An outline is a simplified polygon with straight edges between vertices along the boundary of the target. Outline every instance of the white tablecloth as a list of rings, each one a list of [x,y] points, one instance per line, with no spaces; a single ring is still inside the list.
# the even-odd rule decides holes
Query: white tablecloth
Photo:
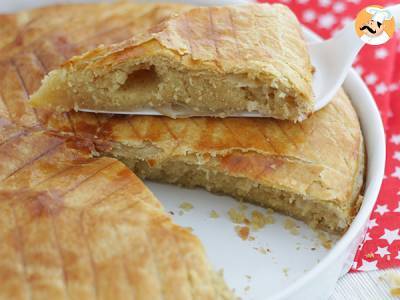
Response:
[[[389,269],[384,271],[377,271],[362,273],[350,273],[341,278],[338,283],[336,287],[335,291],[330,300],[373,300],[400,299],[390,296],[390,286],[386,280],[381,279],[386,273],[391,272],[396,272],[400,277],[400,269]]]

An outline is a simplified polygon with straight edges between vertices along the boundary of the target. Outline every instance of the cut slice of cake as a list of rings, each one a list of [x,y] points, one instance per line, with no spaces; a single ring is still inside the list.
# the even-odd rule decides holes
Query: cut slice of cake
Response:
[[[303,122],[297,123],[266,118],[200,118],[173,119],[166,117],[131,116],[125,117],[96,116],[92,114],[76,113],[70,115],[75,134],[95,140],[99,146],[98,151],[103,155],[112,156],[124,162],[140,177],[189,187],[200,186],[214,192],[230,195],[236,198],[271,208],[302,220],[313,226],[335,232],[342,233],[347,229],[356,213],[362,200],[362,189],[365,171],[365,152],[363,138],[357,116],[348,98],[342,90],[325,109],[317,112]],[[55,122],[47,124],[55,130],[60,126]]]
[[[258,112],[265,116],[296,121],[304,120],[313,111],[312,80],[312,68],[299,23],[293,13],[284,5],[252,4],[240,6],[208,7],[194,8],[179,14],[124,42],[108,46],[101,46],[80,56],[76,56],[67,62],[59,69],[50,72],[37,92],[31,96],[31,104],[35,107],[44,107],[60,111],[86,109],[115,112],[133,111],[149,108],[155,109],[166,115],[175,116],[209,115],[222,117],[241,112]]]
[[[123,299],[132,298],[140,300],[157,299],[173,300],[202,299],[233,300],[232,292],[227,288],[221,276],[210,267],[200,241],[186,229],[174,224],[157,199],[125,165],[112,158],[91,158],[91,143],[73,139],[64,139],[38,131],[22,129],[0,122],[0,153],[4,159],[0,160],[0,278],[0,299],[7,299]]]

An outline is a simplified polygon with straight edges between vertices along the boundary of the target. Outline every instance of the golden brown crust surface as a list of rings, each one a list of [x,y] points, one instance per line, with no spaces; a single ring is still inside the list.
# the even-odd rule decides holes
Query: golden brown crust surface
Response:
[[[71,137],[59,137],[47,131],[43,120],[58,120],[62,130],[70,130],[70,117],[65,114],[57,115],[30,108],[27,102],[27,95],[39,86],[40,80],[49,69],[54,68],[66,58],[99,39],[117,41],[126,37],[112,33],[104,33],[89,42],[88,36],[78,36],[83,40],[82,45],[70,44],[70,40],[78,37],[67,31],[76,24],[72,20],[87,6],[64,7],[57,6],[0,18],[0,36],[7,37],[7,43],[0,45],[0,50],[8,55],[1,55],[0,68],[0,168],[1,241],[0,248],[0,299],[128,299],[231,299],[232,295],[221,278],[210,268],[200,241],[188,231],[174,224],[159,202],[143,184],[126,166],[112,158],[93,158],[94,146],[90,140]],[[141,13],[150,16],[160,16],[180,7],[168,6],[161,7],[117,4],[92,6],[98,14],[85,33],[90,36],[99,22],[108,25],[126,26],[132,20],[128,13],[136,12],[139,19]],[[24,14],[35,17],[25,22],[13,22]],[[62,26],[56,21],[60,14],[65,19]]]
[[[297,19],[289,9],[283,5],[253,4],[252,5],[199,8],[195,8],[184,12],[141,33],[122,43],[95,49],[72,59],[60,69],[50,73],[37,93],[32,96],[32,104],[38,107],[50,107],[60,110],[69,110],[77,107],[103,110],[120,111],[145,107],[161,108],[167,105],[177,105],[189,109],[189,113],[214,114],[223,116],[242,111],[256,111],[262,114],[280,119],[303,120],[312,112],[313,104],[311,85],[312,69],[305,43],[302,37]],[[138,70],[155,72],[153,78],[144,80],[144,74]],[[146,89],[145,93],[138,95],[140,89]],[[155,84],[144,84],[150,80]]]
[[[221,279],[218,287],[215,283],[214,274],[209,266],[200,242],[187,230],[175,225],[152,194],[136,176],[123,164],[112,158],[91,159],[91,145],[86,141],[73,139],[67,140],[38,131],[21,129],[13,125],[5,125],[0,130],[0,152],[3,158],[0,162],[0,192],[1,218],[0,299],[24,299],[28,298],[49,299],[125,299],[129,295],[135,299],[223,299],[224,287]]]

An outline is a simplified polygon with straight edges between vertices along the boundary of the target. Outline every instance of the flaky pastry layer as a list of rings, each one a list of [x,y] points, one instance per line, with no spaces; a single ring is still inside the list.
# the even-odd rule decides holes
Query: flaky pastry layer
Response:
[[[312,69],[306,46],[300,31],[300,26],[294,14],[284,5],[252,4],[252,5],[200,8],[195,8],[183,12],[119,44],[99,47],[84,54],[73,58],[59,69],[53,71],[44,80],[42,86],[31,98],[32,105],[36,107],[44,107],[62,111],[73,109],[88,109],[104,111],[133,111],[145,108],[155,108],[168,115],[213,115],[222,117],[239,112],[258,112],[266,116],[297,121],[305,120],[312,111],[313,101],[311,84],[312,76]]]

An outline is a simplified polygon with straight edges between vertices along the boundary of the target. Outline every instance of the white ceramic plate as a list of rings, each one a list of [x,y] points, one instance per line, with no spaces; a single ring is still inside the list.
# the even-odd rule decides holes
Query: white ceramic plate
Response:
[[[294,235],[284,228],[285,216],[274,214],[275,222],[256,232],[250,232],[255,239],[251,241],[243,241],[235,232],[234,225],[226,213],[231,208],[239,208],[239,203],[230,197],[213,195],[201,189],[190,190],[168,185],[146,182],[148,186],[163,203],[167,211],[173,212],[175,221],[184,226],[192,227],[195,233],[202,241],[212,262],[216,268],[224,270],[225,277],[228,283],[242,299],[326,299],[331,293],[338,278],[348,270],[353,260],[356,249],[362,239],[369,217],[378,194],[383,176],[385,159],[385,141],[383,128],[378,110],[373,99],[366,86],[352,69],[345,82],[344,88],[352,100],[360,119],[366,142],[368,157],[368,169],[364,202],[352,225],[345,235],[338,240],[330,250],[324,248],[316,233],[301,222],[295,221],[299,228],[299,235]],[[0,12],[8,12],[40,5],[54,3],[78,2],[80,1],[44,0],[1,0],[0,5]],[[210,1],[195,0],[190,2],[201,4],[243,3],[243,1],[226,0]],[[185,202],[191,203],[194,208],[186,212],[178,206]],[[310,40],[319,40],[316,35],[305,29],[306,38]],[[254,210],[263,211],[266,210],[248,204],[247,214]],[[210,218],[211,209],[219,214],[218,218]]]

